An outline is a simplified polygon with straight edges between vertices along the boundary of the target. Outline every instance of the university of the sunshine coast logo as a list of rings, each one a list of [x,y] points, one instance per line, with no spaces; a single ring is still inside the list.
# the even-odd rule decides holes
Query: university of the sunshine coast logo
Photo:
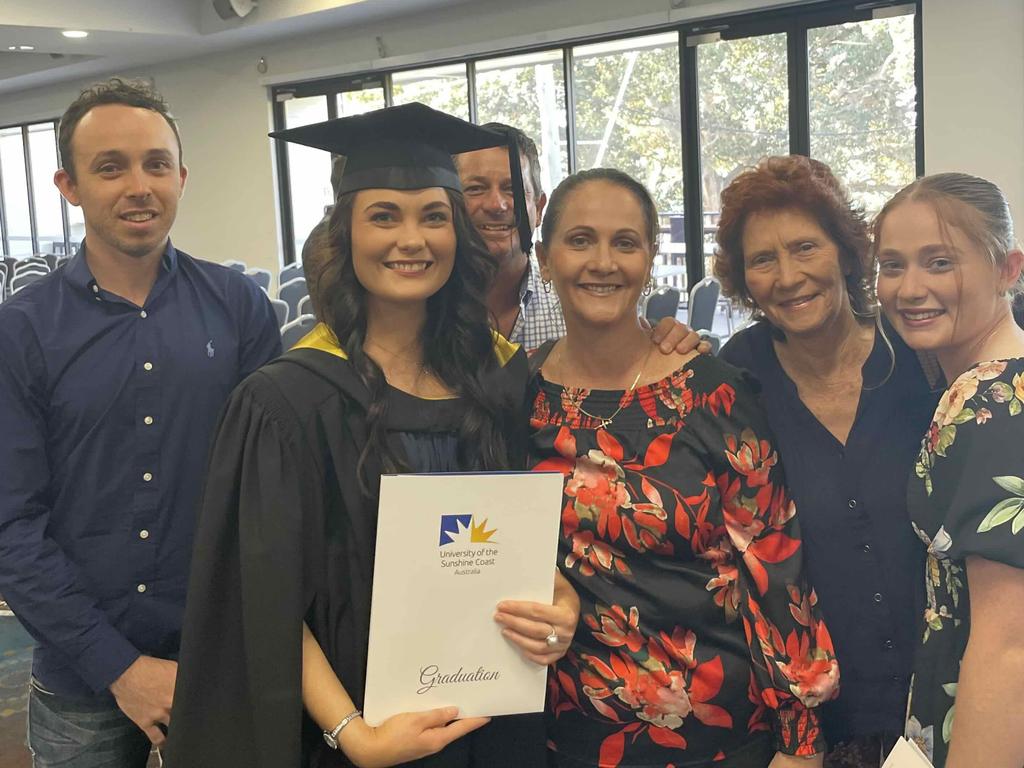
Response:
[[[498,529],[487,529],[487,518],[477,525],[475,516],[462,514],[463,515],[441,515],[440,528],[439,546],[454,544],[481,543],[497,543],[492,538]]]
[[[455,515],[442,515],[440,519],[439,550],[441,568],[450,568],[455,576],[468,576],[480,574],[482,568],[486,569],[495,565],[499,554],[498,543],[493,537],[497,532],[497,528],[488,528],[488,518],[478,522],[476,515],[459,514]]]

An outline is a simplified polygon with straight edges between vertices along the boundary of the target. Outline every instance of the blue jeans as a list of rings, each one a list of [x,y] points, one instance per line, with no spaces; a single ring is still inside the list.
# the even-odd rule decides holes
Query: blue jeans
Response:
[[[33,757],[33,768],[145,768],[151,749],[148,737],[113,704],[71,699],[45,691],[33,680],[31,686],[28,709],[28,745]]]

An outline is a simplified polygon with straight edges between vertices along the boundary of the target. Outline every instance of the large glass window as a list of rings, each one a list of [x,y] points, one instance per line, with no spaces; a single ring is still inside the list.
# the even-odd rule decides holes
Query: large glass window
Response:
[[[29,199],[22,133],[22,126],[0,129],[0,167],[3,185],[9,256],[19,257],[33,255],[32,230],[29,209]]]
[[[73,253],[77,248],[77,241],[84,237],[84,225],[80,209],[67,206],[53,182],[54,175],[59,166],[56,144],[56,122],[49,121],[23,125],[11,126],[0,129],[0,198],[6,226],[0,244],[3,255],[19,258],[36,253],[62,255]],[[71,214],[68,220],[77,226],[72,229],[73,247],[65,237],[65,209]]]
[[[51,122],[28,126],[29,149],[32,173],[32,183],[35,211],[36,227],[39,251],[48,254],[64,254],[65,248],[64,227],[60,194],[52,181],[58,167],[55,128]]]
[[[380,85],[372,85],[359,90],[346,91],[336,95],[337,116],[341,117],[355,115],[386,107],[384,91]]]
[[[822,0],[756,12],[698,20],[611,39],[576,40],[548,49],[523,51],[387,73],[379,72],[277,89],[328,98],[333,114],[345,115],[414,100],[481,123],[496,121],[519,127],[539,143],[544,190],[550,192],[572,169],[602,166],[622,169],[649,187],[659,209],[660,231],[655,276],[685,290],[709,273],[723,190],[738,174],[768,154],[804,153],[828,163],[870,214],[919,171],[921,127],[915,83],[918,49],[912,4],[895,0]],[[313,217],[295,225],[297,243],[304,237]]]
[[[545,191],[551,191],[568,173],[568,158],[566,152],[566,121],[565,82],[562,50],[556,50],[476,62],[477,113],[479,123],[498,122],[512,125],[522,130],[537,142],[541,163],[541,177]]]
[[[612,167],[625,171],[646,185],[662,211],[683,211],[678,34],[672,33],[576,47],[573,51],[573,72],[576,108],[574,116],[577,168]]]
[[[848,23],[808,30],[810,141],[811,156],[824,162],[844,181],[852,196],[871,213],[877,212],[888,198],[915,177],[916,165],[915,127],[916,121],[916,91],[914,79],[914,15],[903,16]]]
[[[333,194],[330,182],[331,158],[329,154],[320,150],[292,143],[287,144],[291,200],[296,254],[300,254],[302,246],[313,227],[323,218],[325,210],[333,201]],[[324,95],[287,100],[284,104],[286,127],[292,128],[328,120],[328,104]]]
[[[574,128],[577,168],[610,167],[624,171],[643,183],[651,192],[659,211],[663,233],[659,244],[655,275],[662,282],[681,288],[686,286],[685,247],[681,236],[673,236],[673,223],[683,221],[683,179],[678,32],[577,46],[573,51],[573,77],[575,97]]]
[[[773,34],[699,44],[697,51],[698,110],[700,130],[701,187],[703,206],[702,219],[704,238],[705,273],[710,274],[710,258],[721,205],[720,193],[735,176],[766,155],[789,154],[789,99],[786,34]]]
[[[392,75],[392,98],[395,105],[411,102],[420,102],[432,108],[469,120],[469,90],[465,63],[447,66],[397,72]]]

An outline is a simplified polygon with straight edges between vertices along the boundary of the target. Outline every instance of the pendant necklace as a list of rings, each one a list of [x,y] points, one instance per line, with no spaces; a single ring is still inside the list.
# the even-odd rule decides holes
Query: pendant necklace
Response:
[[[635,390],[645,369],[650,357],[653,346],[648,351],[637,374],[629,388],[620,400],[620,405],[613,413],[605,417],[588,412],[582,406],[578,406],[578,410],[585,415],[600,422],[600,429],[607,429],[623,409],[624,403],[629,401],[629,397]]]

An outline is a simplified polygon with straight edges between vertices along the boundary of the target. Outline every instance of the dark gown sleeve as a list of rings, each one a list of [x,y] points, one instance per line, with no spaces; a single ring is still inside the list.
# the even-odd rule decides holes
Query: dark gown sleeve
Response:
[[[195,541],[175,697],[166,756],[169,768],[221,768],[239,766],[286,768],[300,765],[302,717],[301,690],[301,623],[312,594],[310,574],[317,564],[308,540],[323,529],[323,484],[320,470],[301,433],[299,422],[264,373],[258,371],[235,391],[225,409],[213,445]]]

